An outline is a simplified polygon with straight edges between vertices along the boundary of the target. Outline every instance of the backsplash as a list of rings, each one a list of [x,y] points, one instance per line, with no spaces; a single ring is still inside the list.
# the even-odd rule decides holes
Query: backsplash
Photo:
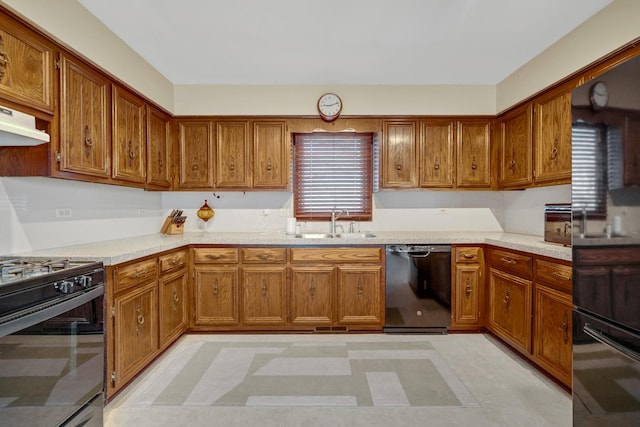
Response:
[[[205,225],[194,214],[206,198],[215,210],[215,215],[208,225],[208,231],[284,232],[287,217],[291,215],[292,195],[288,192],[148,192],[140,189],[49,178],[0,178],[0,244],[0,255],[148,234],[158,233],[165,216],[174,208],[183,209],[188,217],[185,231],[202,231]],[[544,203],[568,202],[570,198],[570,185],[505,192],[485,191],[383,191],[374,194],[374,221],[356,224],[356,230],[363,231],[449,230],[454,231],[505,231],[543,236],[543,215]],[[327,232],[330,225],[325,222],[302,222],[303,230]],[[348,222],[338,221],[344,227],[348,227]]]

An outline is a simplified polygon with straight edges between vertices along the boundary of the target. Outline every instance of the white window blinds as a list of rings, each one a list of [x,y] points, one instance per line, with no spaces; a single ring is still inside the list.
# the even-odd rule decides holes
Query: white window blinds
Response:
[[[341,215],[340,219],[371,220],[372,204],[372,170],[373,160],[372,135],[355,133],[326,133],[295,134],[294,142],[294,216],[299,219],[315,220],[330,218],[332,209],[342,210],[346,209],[350,215]]]
[[[606,216],[607,192],[607,160],[606,127],[602,125],[577,122],[572,125],[572,210],[577,211],[585,210],[590,217],[597,217]]]

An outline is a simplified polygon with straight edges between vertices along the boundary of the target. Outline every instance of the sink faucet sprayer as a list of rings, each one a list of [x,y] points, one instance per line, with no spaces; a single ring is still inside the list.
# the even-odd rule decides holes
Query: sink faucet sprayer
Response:
[[[349,215],[349,211],[346,209],[342,209],[340,212],[336,211],[336,209],[332,209],[331,214],[331,235],[335,237],[336,233],[336,220],[344,213],[346,213],[346,215]]]

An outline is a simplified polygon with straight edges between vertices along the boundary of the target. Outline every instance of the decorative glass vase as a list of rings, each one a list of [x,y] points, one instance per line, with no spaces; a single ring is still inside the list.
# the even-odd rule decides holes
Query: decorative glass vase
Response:
[[[213,209],[209,206],[206,199],[205,198],[204,204],[199,208],[197,212],[197,216],[204,222],[205,228],[205,233],[207,230],[207,224],[209,220],[213,217],[215,213]]]

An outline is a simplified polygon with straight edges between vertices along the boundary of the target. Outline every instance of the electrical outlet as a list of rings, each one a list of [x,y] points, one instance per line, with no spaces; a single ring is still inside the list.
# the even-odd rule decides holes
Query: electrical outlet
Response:
[[[268,209],[263,209],[261,213],[262,216],[269,216],[270,214],[270,210]]]
[[[56,218],[71,218],[72,216],[72,209],[70,208],[56,208],[55,210],[55,214]]]
[[[144,216],[146,214],[145,209],[140,208],[137,212],[138,212],[138,216]]]

